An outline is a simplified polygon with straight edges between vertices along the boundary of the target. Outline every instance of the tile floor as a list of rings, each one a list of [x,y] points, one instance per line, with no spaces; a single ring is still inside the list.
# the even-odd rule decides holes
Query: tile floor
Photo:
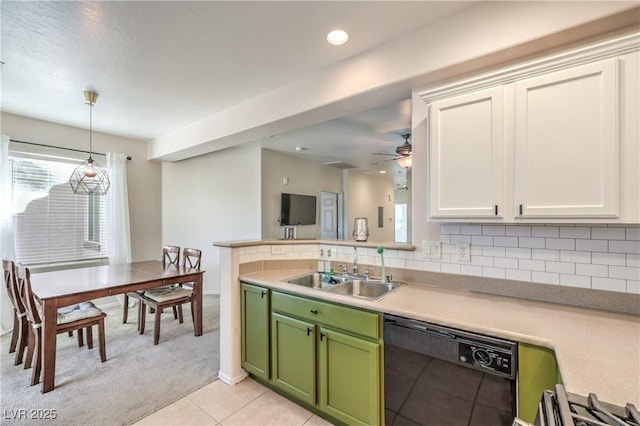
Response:
[[[184,398],[162,409],[139,421],[135,425],[257,425],[325,426],[332,424],[251,379],[248,378],[235,386],[230,386],[218,380],[196,391]]]

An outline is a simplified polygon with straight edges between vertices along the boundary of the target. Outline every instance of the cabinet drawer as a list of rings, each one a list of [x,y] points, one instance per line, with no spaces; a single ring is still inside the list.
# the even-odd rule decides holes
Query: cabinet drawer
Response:
[[[380,324],[380,315],[372,312],[363,311],[348,307],[311,299],[304,298],[288,294],[273,292],[272,297],[272,310],[315,322],[316,323],[340,329],[375,339],[381,339]]]

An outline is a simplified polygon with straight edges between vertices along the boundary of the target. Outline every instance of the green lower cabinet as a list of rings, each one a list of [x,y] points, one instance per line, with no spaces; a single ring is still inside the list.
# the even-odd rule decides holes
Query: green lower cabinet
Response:
[[[553,389],[557,383],[561,383],[561,379],[554,351],[550,349],[533,345],[523,343],[519,343],[518,348],[518,417],[530,423],[534,422],[543,391],[549,389]]]
[[[302,401],[315,405],[316,401],[316,367],[315,363],[316,343],[315,325],[311,323],[276,313],[272,313],[271,331],[272,347],[272,381],[273,385]]]
[[[381,345],[325,328],[320,328],[319,361],[320,407],[322,411],[347,424],[362,425],[380,425],[380,391],[381,387],[380,372],[380,361]]]
[[[241,308],[242,330],[241,336],[242,348],[242,367],[249,372],[256,376],[265,380],[269,380],[270,352],[269,339],[270,297],[270,293],[268,289],[244,283],[241,283]]]

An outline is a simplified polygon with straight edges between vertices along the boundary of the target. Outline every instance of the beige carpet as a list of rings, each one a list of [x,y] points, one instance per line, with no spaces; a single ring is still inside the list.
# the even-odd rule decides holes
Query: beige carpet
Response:
[[[203,302],[203,336],[194,337],[189,308],[185,306],[185,322],[180,324],[169,311],[163,315],[159,345],[153,346],[153,323],[151,315],[147,317],[147,328],[144,335],[139,335],[136,329],[137,309],[131,310],[128,324],[122,324],[122,309],[116,306],[107,308],[106,331],[107,362],[101,364],[97,345],[97,331],[94,326],[95,349],[78,348],[76,338],[65,334],[58,337],[56,376],[56,390],[42,395],[40,385],[30,387],[31,369],[24,370],[23,365],[13,366],[14,354],[8,354],[10,335],[0,337],[0,424],[5,425],[128,425],[183,397],[216,379],[219,367],[219,296],[205,296]],[[55,411],[56,418],[47,420],[37,416],[50,415]]]

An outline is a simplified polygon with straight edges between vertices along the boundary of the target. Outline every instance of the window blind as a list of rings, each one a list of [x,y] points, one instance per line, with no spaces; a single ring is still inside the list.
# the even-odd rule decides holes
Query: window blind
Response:
[[[14,222],[15,255],[17,261],[27,265],[34,265],[64,263],[107,257],[105,207],[104,196],[74,194],[68,182],[69,177],[79,162],[74,160],[34,158],[13,153],[11,157],[12,165],[12,195]]]

